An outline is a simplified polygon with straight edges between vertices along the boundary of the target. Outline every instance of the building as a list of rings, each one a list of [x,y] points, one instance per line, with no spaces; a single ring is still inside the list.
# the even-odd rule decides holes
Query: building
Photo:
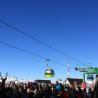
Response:
[[[71,78],[67,78],[66,80],[66,84],[74,85],[72,84],[77,83],[77,85],[82,85],[83,79]]]
[[[36,83],[51,83],[51,81],[49,80],[35,80]]]

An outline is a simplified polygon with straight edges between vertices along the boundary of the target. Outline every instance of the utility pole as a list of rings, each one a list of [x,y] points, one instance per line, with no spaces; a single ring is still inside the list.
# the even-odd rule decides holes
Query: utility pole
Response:
[[[67,78],[71,77],[70,76],[70,66],[69,61],[68,59],[67,68]]]

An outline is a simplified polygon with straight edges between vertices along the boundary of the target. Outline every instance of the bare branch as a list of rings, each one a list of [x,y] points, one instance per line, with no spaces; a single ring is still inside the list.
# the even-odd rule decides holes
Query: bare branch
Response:
[[[1,81],[3,78],[1,74],[1,72],[0,71],[0,75]]]
[[[4,73],[7,75],[5,77],[7,78],[8,77],[8,73]]]

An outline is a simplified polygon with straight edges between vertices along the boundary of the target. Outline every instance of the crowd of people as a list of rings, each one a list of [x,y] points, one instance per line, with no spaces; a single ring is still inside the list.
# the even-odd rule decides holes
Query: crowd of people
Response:
[[[14,83],[16,82],[5,83],[6,79],[5,77],[0,84],[0,98],[98,98],[98,82],[97,80],[94,88],[94,89],[89,88],[88,92],[86,89],[81,89],[81,86],[79,85],[77,85],[77,83],[72,84],[74,85],[62,84],[57,81],[56,82],[55,84],[51,83],[37,83],[35,82],[31,83],[33,82],[23,83]]]

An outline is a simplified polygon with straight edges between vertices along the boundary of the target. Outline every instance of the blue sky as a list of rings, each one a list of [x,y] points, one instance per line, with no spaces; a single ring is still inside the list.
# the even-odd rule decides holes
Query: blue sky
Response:
[[[29,34],[56,48],[85,63],[89,63],[93,65],[93,66],[97,66],[98,62],[97,57],[98,59],[98,5],[98,1],[96,0],[0,0],[0,20],[3,20],[8,23]],[[32,55],[27,54],[6,46],[0,44],[0,71],[3,73],[8,72],[10,75],[26,79],[45,79],[43,73],[44,75],[44,70],[46,69],[45,60],[43,60]],[[64,66],[55,64],[56,63],[49,62],[49,65],[54,68],[56,75],[54,79],[60,78],[65,79],[66,77],[66,67],[67,61],[68,63],[68,58],[32,40],[3,25],[4,24],[0,24],[0,40],[7,42],[16,46],[33,52],[34,53],[44,56],[51,59],[62,63],[66,65]],[[74,69],[70,69],[70,76],[73,77],[80,77],[83,75],[79,73],[74,71]],[[73,61],[69,58],[70,66],[83,66],[77,62]]]

